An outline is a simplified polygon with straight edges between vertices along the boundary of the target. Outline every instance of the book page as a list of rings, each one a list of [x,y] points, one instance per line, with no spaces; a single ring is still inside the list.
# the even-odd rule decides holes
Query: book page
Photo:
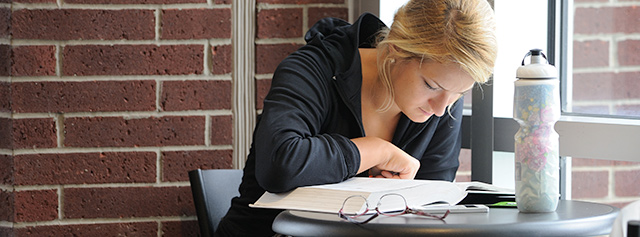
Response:
[[[418,186],[424,184],[425,180],[409,180],[395,179],[375,178],[355,177],[339,183],[331,184],[318,185],[300,188],[318,188],[332,190],[359,191],[372,193],[375,192],[381,192],[399,189],[404,189],[413,187]],[[427,182],[433,182],[431,181],[426,181]]]
[[[493,193],[514,194],[516,190],[507,188],[499,187],[494,185],[476,181],[471,181],[473,182],[456,182],[456,186],[457,184],[461,189],[472,192],[479,193]]]
[[[337,213],[340,209],[346,198],[353,195],[360,195],[367,199],[370,208],[374,208],[381,196],[388,193],[396,193],[401,195],[406,199],[408,207],[416,207],[435,202],[444,202],[454,205],[461,201],[466,195],[465,191],[453,183],[446,181],[407,180],[376,178],[366,178],[356,177],[340,183],[302,187],[286,193],[276,194],[267,192],[255,203],[249,206],[254,207],[313,211],[322,212]],[[360,203],[345,207],[344,212],[349,213],[361,212],[366,207],[364,200]],[[399,202],[398,206],[403,208],[403,204]]]

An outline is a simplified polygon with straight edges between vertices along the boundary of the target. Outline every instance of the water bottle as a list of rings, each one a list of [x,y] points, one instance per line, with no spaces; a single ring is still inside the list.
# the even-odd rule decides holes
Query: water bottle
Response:
[[[540,49],[532,49],[526,55],[517,71],[514,95],[514,118],[521,126],[515,137],[515,169],[516,201],[519,212],[552,212],[556,210],[559,197],[559,136],[554,127],[560,116],[560,99],[558,74],[556,68],[548,63],[545,56]],[[525,65],[525,59],[530,56],[530,64]]]

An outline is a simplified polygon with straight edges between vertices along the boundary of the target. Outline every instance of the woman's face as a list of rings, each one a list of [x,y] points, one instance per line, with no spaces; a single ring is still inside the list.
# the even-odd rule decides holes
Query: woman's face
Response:
[[[444,64],[426,60],[421,64],[419,60],[412,59],[395,62],[396,65],[392,65],[391,70],[389,75],[393,85],[395,100],[395,105],[410,119],[414,122],[421,123],[426,121],[430,116],[435,115],[439,117],[444,115],[446,111],[446,107],[454,102],[466,92],[471,90],[475,82],[470,75],[460,68],[458,64],[450,63]]]

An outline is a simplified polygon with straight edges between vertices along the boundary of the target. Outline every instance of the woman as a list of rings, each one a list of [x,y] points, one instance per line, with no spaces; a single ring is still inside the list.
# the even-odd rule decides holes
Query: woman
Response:
[[[374,15],[364,14],[352,25],[336,18],[326,18],[315,24],[305,36],[307,44],[281,62],[274,74],[270,91],[265,99],[263,112],[256,127],[240,190],[241,196],[232,200],[232,207],[219,225],[216,235],[272,235],[271,226],[274,218],[282,210],[256,209],[248,207],[266,191],[279,193],[302,186],[340,182],[355,176],[370,176],[387,178],[453,180],[458,167],[458,158],[461,140],[462,96],[477,83],[484,83],[491,74],[496,55],[496,45],[492,10],[485,0],[413,0],[398,10],[390,30]]]

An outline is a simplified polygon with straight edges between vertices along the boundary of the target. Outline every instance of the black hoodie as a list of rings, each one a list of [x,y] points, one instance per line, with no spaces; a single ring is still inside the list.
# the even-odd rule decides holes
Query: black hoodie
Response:
[[[271,88],[264,101],[264,108],[256,126],[240,189],[241,196],[233,199],[231,208],[218,227],[217,235],[254,236],[273,236],[271,225],[275,217],[281,210],[251,208],[247,205],[253,203],[266,191],[277,193],[289,191],[297,187],[340,182],[355,176],[360,164],[360,155],[358,149],[350,139],[364,136],[361,113],[361,88],[362,80],[361,63],[358,48],[373,48],[378,31],[386,27],[375,15],[365,13],[352,25],[345,21],[335,18],[325,18],[316,23],[305,35],[306,45],[290,55],[279,64],[273,76]],[[451,109],[452,118],[447,114],[441,117],[433,116],[423,123],[414,123],[402,114],[391,142],[418,160],[422,163],[415,179],[453,180],[459,164],[458,159],[461,143],[462,98]]]

